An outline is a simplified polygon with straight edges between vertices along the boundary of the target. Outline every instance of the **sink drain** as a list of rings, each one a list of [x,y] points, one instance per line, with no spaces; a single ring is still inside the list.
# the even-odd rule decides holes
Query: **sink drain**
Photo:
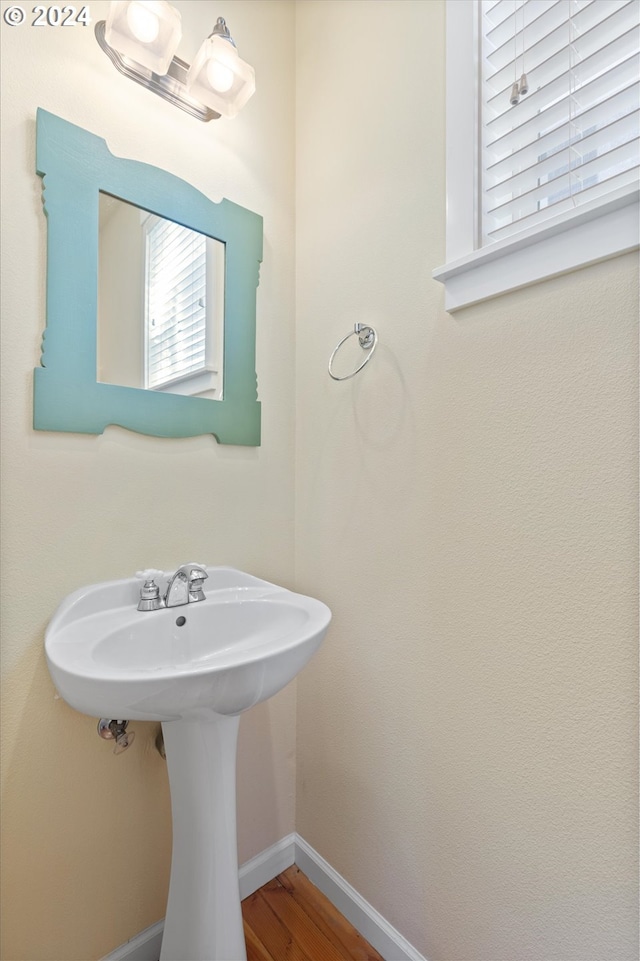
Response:
[[[179,616],[176,620],[176,625],[179,627],[183,626],[186,622],[186,617],[182,616]]]

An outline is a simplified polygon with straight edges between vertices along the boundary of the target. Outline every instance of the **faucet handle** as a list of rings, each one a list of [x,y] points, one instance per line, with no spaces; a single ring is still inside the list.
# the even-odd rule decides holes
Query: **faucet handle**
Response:
[[[138,605],[138,611],[144,611],[155,610],[159,609],[161,605],[159,588],[154,579],[164,576],[162,571],[154,569],[147,569],[136,572],[136,578],[143,581],[143,585],[140,590],[140,599]]]
[[[187,574],[189,595],[191,600],[200,601],[205,599],[203,588],[203,582],[208,576],[204,565],[192,562],[184,565],[181,569]]]

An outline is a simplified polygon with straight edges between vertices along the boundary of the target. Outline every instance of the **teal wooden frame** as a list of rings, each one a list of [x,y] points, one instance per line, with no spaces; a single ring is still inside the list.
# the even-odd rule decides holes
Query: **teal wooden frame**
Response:
[[[181,437],[212,433],[220,443],[259,447],[261,411],[257,395],[255,359],[257,289],[263,244],[263,222],[260,216],[225,199],[216,204],[186,182],[154,166],[113,156],[103,139],[40,108],[37,112],[37,174],[43,178],[43,203],[48,222],[47,241],[46,327],[43,337],[41,366],[34,371],[34,429],[101,434],[107,425],[116,425],[144,434],[165,437]],[[225,243],[225,276],[223,400],[212,400],[97,382],[98,192],[102,191]]]

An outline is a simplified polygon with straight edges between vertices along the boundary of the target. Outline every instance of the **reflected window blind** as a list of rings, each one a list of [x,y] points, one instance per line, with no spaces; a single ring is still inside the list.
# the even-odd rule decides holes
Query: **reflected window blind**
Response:
[[[147,325],[146,370],[147,386],[153,389],[205,369],[206,327],[206,237],[172,222],[160,219],[152,223],[147,232]]]
[[[482,0],[480,7],[482,90],[481,121],[483,167],[481,245],[508,237],[554,216],[637,183],[640,163],[639,125],[640,29],[640,0]],[[513,86],[525,72],[529,89],[514,106],[509,102]]]

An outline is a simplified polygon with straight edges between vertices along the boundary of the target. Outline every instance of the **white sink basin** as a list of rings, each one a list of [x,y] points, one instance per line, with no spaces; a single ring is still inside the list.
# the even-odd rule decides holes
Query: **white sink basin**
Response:
[[[51,676],[60,695],[76,710],[97,717],[168,721],[205,719],[209,714],[235,715],[276,693],[302,669],[319,646],[332,616],[329,608],[318,600],[292,592],[232,568],[209,567],[204,601],[148,612],[137,611],[140,583],[136,578],[95,584],[75,591],[61,603],[45,634],[45,650]]]
[[[95,717],[162,721],[171,795],[173,831],[173,850],[168,902],[160,961],[246,961],[238,880],[235,797],[235,754],[240,713],[278,692],[306,665],[324,638],[332,613],[318,600],[292,592],[232,568],[209,567],[204,600],[151,612],[137,611],[141,582],[135,578],[96,584],[69,594],[55,613],[45,634],[45,650],[51,676],[60,695],[76,710]]]

